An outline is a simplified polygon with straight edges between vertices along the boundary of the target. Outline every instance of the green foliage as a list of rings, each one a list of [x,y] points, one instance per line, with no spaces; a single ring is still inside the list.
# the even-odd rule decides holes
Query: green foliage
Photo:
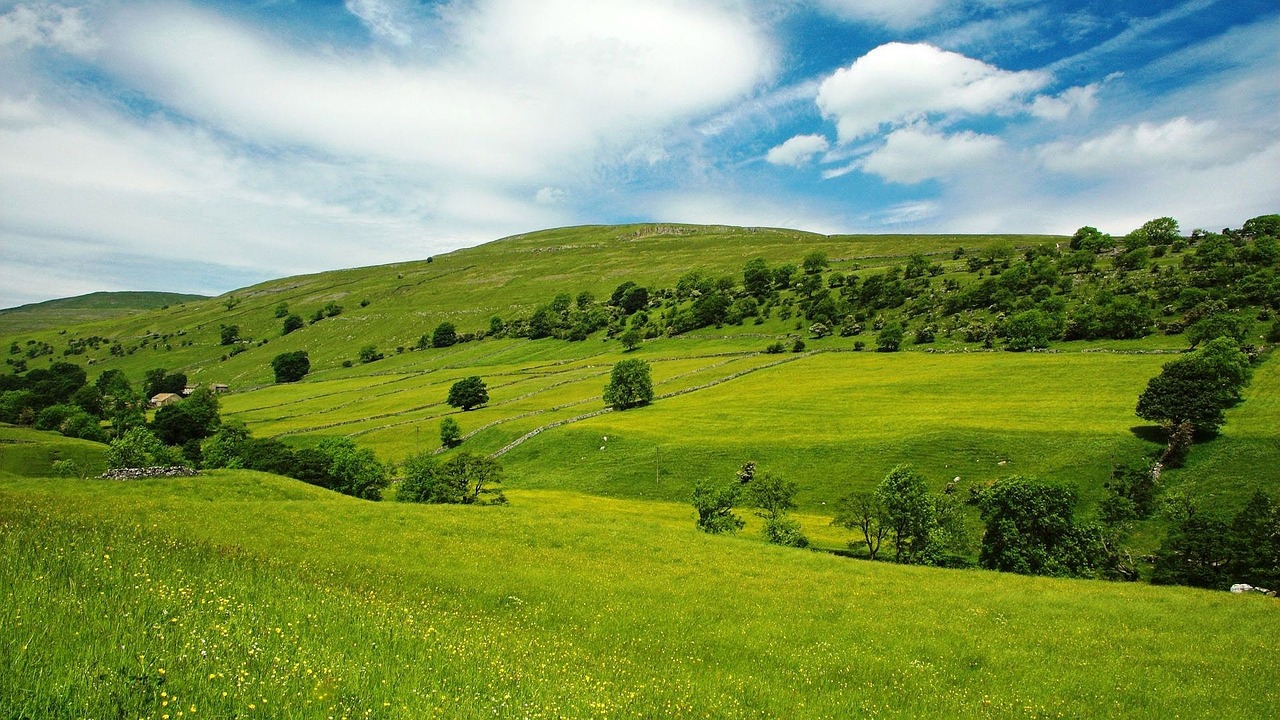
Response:
[[[860,532],[870,560],[876,560],[881,547],[890,531],[889,519],[886,508],[880,493],[869,491],[858,491],[844,497],[838,502],[832,524]],[[851,548],[857,545],[855,540],[850,542]]]
[[[604,402],[618,411],[650,404],[654,395],[649,363],[639,359],[628,359],[617,362],[612,368],[610,382],[605,386],[603,398]]]
[[[201,387],[181,402],[163,407],[157,410],[152,425],[153,432],[167,445],[183,445],[189,441],[207,438],[215,432],[220,424],[220,404],[218,398],[207,388]]]
[[[463,504],[506,504],[506,497],[497,486],[503,481],[503,470],[500,463],[494,459],[469,453],[464,451],[454,455],[444,462],[437,462],[434,456],[427,452],[418,453],[407,458],[403,465],[404,478],[397,492],[396,499],[407,502]]]
[[[1031,575],[1090,576],[1101,551],[1089,530],[1077,524],[1074,515],[1077,492],[1064,484],[1012,475],[997,482],[980,495],[979,505],[985,528],[979,558],[980,563],[985,568]]]
[[[161,393],[170,393],[179,394],[183,392],[187,383],[187,375],[181,372],[169,373],[163,367],[146,371],[143,387],[143,397],[150,398]]]
[[[61,459],[54,461],[51,465],[51,471],[56,477],[75,478],[82,480],[88,479],[90,472],[87,465],[79,460],[71,459]]]
[[[451,406],[467,410],[486,404],[489,400],[487,386],[479,376],[470,376],[454,383],[450,388],[446,402]]]
[[[176,449],[168,447],[155,435],[145,428],[138,427],[130,429],[118,437],[111,441],[106,457],[107,465],[111,468],[141,468],[157,466],[170,466],[182,464],[182,459]]]
[[[381,499],[382,491],[389,483],[389,469],[378,460],[371,449],[358,447],[347,437],[326,437],[314,448],[308,448],[298,452],[300,467],[299,479],[357,498],[376,501]]]
[[[691,498],[691,502],[697,514],[696,527],[703,532],[714,534],[727,533],[735,533],[744,527],[745,521],[733,512],[741,495],[742,483],[734,481],[722,484],[715,484],[703,478],[695,482]]]
[[[903,326],[897,321],[886,323],[877,334],[876,339],[877,351],[882,352],[897,352],[900,348],[904,334]]]
[[[298,382],[310,372],[310,358],[306,351],[298,350],[280,354],[274,357],[271,363],[276,383]]]
[[[895,467],[888,473],[875,490],[877,501],[883,508],[882,522],[886,523],[895,551],[895,562],[917,562],[922,560],[930,542],[931,534],[936,524],[935,506],[924,480],[910,465],[902,464]]]
[[[431,342],[432,347],[439,348],[450,347],[458,342],[458,336],[455,325],[450,322],[442,322],[433,330]]]
[[[302,316],[295,314],[290,314],[283,320],[282,331],[282,335],[287,335],[297,330],[302,329],[305,325]]]
[[[448,448],[457,447],[462,441],[462,433],[458,423],[453,417],[446,417],[441,420],[440,427],[440,438],[442,446]]]
[[[225,346],[229,345],[233,345],[240,341],[240,337],[239,333],[240,329],[238,325],[222,325],[220,328],[220,344]]]
[[[829,263],[826,254],[821,251],[814,251],[807,254],[803,259],[802,266],[806,274],[815,274],[820,273],[828,267]]]
[[[642,341],[642,335],[634,326],[629,328],[619,336],[619,340],[627,352],[631,351],[639,347]]]
[[[365,346],[360,349],[358,357],[361,363],[367,364],[384,359],[384,354],[378,351],[376,346],[371,344]]]
[[[1007,339],[1006,349],[1013,351],[1022,351],[1048,347],[1050,340],[1058,334],[1057,324],[1054,318],[1038,310],[1029,310],[1013,316],[1004,322],[1001,331]]]
[[[1241,391],[1249,382],[1251,374],[1247,356],[1228,338],[1218,338],[1207,343],[1198,350],[1164,365],[1161,374],[1151,379],[1139,399],[1135,412],[1139,417],[1173,427],[1185,421],[1191,423],[1197,431],[1214,432],[1225,422],[1224,410],[1239,401]]]

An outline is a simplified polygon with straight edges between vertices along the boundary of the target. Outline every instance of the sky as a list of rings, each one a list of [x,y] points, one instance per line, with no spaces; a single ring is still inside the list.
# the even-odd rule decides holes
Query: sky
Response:
[[[267,279],[309,272],[417,259],[545,227],[651,221],[786,227],[825,233],[1069,233],[1086,224],[1121,235],[1156,217],[1172,216],[1185,231],[1240,226],[1247,218],[1280,211],[1280,8],[1274,0],[1067,1],[971,0],[351,0],[0,2],[0,308],[102,290],[160,290],[217,294]]]

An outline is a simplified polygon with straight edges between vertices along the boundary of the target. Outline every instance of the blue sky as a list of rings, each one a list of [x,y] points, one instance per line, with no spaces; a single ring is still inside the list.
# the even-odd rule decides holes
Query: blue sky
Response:
[[[1069,232],[1087,224],[1121,235],[1153,217],[1173,216],[1184,228],[1219,229],[1280,208],[1280,11],[1273,0],[1042,2],[1023,0],[385,0],[238,2],[0,2],[0,307],[99,290],[148,289],[218,293],[274,276],[426,257],[520,232],[564,225],[650,221],[780,226],[824,232]]]

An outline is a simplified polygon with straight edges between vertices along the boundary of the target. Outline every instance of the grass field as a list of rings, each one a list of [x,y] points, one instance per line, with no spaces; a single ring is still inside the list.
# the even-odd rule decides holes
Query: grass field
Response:
[[[360,502],[277,477],[222,470],[198,478],[131,482],[0,478],[0,613],[0,715],[7,717],[368,717],[1148,717],[1263,717],[1276,707],[1280,617],[1272,600],[1182,589],[891,566],[768,546],[750,537],[712,537],[695,532],[687,505],[593,497],[562,491],[512,491],[508,508],[436,507]]]

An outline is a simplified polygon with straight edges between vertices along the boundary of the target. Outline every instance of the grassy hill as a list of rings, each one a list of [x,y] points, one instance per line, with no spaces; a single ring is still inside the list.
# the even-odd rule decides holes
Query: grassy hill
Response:
[[[347,435],[392,461],[438,445],[439,420],[453,415],[467,435],[464,450],[502,454],[512,488],[568,489],[623,498],[684,500],[698,478],[726,478],[747,459],[799,482],[801,507],[820,513],[848,491],[870,487],[898,462],[913,462],[937,489],[959,477],[960,489],[1017,472],[1075,483],[1089,509],[1113,467],[1159,448],[1132,409],[1147,380],[1188,341],[1180,334],[1153,333],[1139,339],[1055,342],[1050,353],[991,352],[953,327],[928,344],[906,344],[902,353],[850,352],[858,341],[875,342],[870,325],[857,337],[812,337],[806,320],[775,309],[767,318],[651,338],[630,354],[599,330],[579,343],[553,339],[489,338],[445,348],[415,348],[443,320],[481,334],[495,315],[510,321],[561,294],[588,292],[603,301],[623,280],[668,289],[689,270],[740,277],[747,260],[764,257],[773,266],[823,252],[831,264],[821,278],[842,274],[865,280],[918,256],[935,265],[933,287],[977,283],[967,258],[1011,256],[1036,246],[1065,247],[1066,239],[1037,236],[822,236],[786,230],[668,225],[568,228],[518,236],[422,261],[279,279],[206,300],[54,332],[6,335],[16,349],[49,347],[26,362],[30,368],[65,359],[88,364],[91,374],[118,367],[136,379],[152,367],[183,370],[193,383],[227,382],[234,392],[223,399],[223,415],[244,419],[256,436],[278,436],[304,446],[329,435]],[[1219,437],[1195,449],[1188,467],[1165,475],[1171,487],[1192,481],[1206,502],[1233,508],[1255,488],[1278,489],[1279,434],[1274,359],[1259,369],[1257,383]],[[652,364],[658,402],[636,411],[602,414],[601,391],[612,363],[624,357],[642,358]],[[451,383],[478,374],[490,385],[490,404],[465,414],[443,404]],[[291,349],[309,352],[313,372],[301,383],[271,386],[270,358]],[[281,307],[307,318],[332,301],[342,312],[281,337]],[[803,338],[804,353],[766,354],[766,344]],[[355,358],[369,344],[388,357],[365,365]],[[238,326],[240,342],[223,346],[219,333],[224,325]],[[1169,269],[1182,261],[1173,253],[1152,262]]]
[[[47,330],[56,330],[100,320],[111,319],[144,311],[208,299],[202,295],[162,292],[125,291],[121,292],[97,292],[75,297],[57,299],[0,310],[0,335]]]
[[[705,715],[717,717],[1257,717],[1275,707],[1278,621],[1273,599],[1185,589],[872,564],[696,532],[687,504],[612,499],[554,490],[513,490],[509,507],[446,507],[362,502],[279,477],[244,471],[214,471],[197,478],[122,482],[18,477],[0,462],[0,590],[0,713],[7,717],[197,716],[230,717],[639,717]],[[28,431],[2,430],[48,453],[70,451],[65,440]]]
[[[817,277],[834,292],[838,273],[866,286],[910,263],[929,263],[929,295],[962,292],[1002,276],[999,260],[1067,239],[1024,236],[827,237],[783,230],[640,225],[562,229],[512,238],[422,261],[280,279],[214,298],[60,329],[0,331],[11,365],[35,369],[70,360],[96,374],[120,368],[136,382],[152,367],[185,372],[193,383],[228,383],[221,414],[298,447],[346,436],[390,462],[438,446],[441,419],[458,420],[467,450],[501,457],[510,506],[425,506],[360,501],[277,476],[224,469],[193,478],[118,482],[48,478],[53,461],[72,458],[94,471],[103,467],[103,445],[0,425],[0,612],[13,621],[0,626],[0,715],[18,717],[146,716],[449,717],[709,716],[714,717],[1147,717],[1258,716],[1276,707],[1275,600],[1177,588],[898,566],[767,546],[754,516],[737,538],[699,534],[687,498],[698,479],[727,480],[748,459],[799,484],[797,520],[819,549],[843,549],[854,534],[830,524],[834,502],[851,491],[870,488],[899,462],[912,462],[936,491],[953,482],[960,492],[1015,473],[1074,484],[1091,515],[1114,466],[1161,449],[1160,435],[1133,414],[1138,393],[1188,341],[1179,297],[1157,313],[1166,330],[1134,338],[1055,341],[1047,351],[1017,353],[991,348],[971,327],[997,324],[1002,312],[980,306],[940,317],[908,303],[869,313],[859,334],[817,336],[792,290],[758,318],[651,336],[630,352],[603,327],[578,340],[484,336],[492,317],[520,324],[560,294],[606,299],[625,280],[654,288],[653,322],[676,322],[697,296],[677,297],[678,280],[692,270],[741,279],[745,262],[764,257],[771,267],[823,252],[831,265]],[[1217,436],[1195,444],[1185,467],[1164,472],[1165,489],[1187,492],[1206,511],[1234,512],[1254,489],[1280,491],[1280,359],[1270,354]],[[657,399],[647,407],[612,413],[600,398],[611,367],[625,357],[650,363]],[[1156,295],[1187,255],[1175,251],[1114,280],[1135,294]],[[918,329],[935,321],[939,336],[887,354],[869,351],[886,316]],[[490,402],[466,413],[445,404],[450,385],[474,374],[488,383]],[[292,349],[309,352],[313,370],[302,382],[273,385],[270,360]],[[1166,528],[1157,518],[1139,525],[1131,544],[1138,555],[1158,546]],[[474,338],[445,348],[419,342],[446,320]],[[1013,300],[1022,309],[1058,292],[1035,287]],[[283,315],[321,318],[282,336]],[[1266,325],[1250,320],[1248,339],[1257,342]],[[232,324],[240,340],[222,345],[223,327]],[[363,364],[366,345],[386,356]]]

